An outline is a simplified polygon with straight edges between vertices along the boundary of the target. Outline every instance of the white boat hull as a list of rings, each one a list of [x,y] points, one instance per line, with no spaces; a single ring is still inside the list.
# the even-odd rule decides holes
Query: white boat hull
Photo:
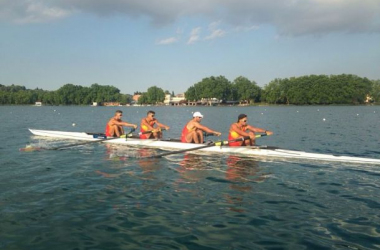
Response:
[[[339,156],[327,154],[309,153],[301,151],[286,150],[277,148],[255,147],[243,147],[214,146],[200,149],[199,151],[222,154],[228,154],[252,157],[279,158],[280,159],[294,159],[319,161],[336,162],[364,164],[373,164],[380,165],[380,159],[345,156]],[[197,144],[160,140],[143,140],[135,138],[117,138],[119,139],[103,140],[102,143],[117,144],[121,145],[136,146],[152,148],[157,148],[165,150],[176,150],[191,149],[202,145]],[[102,139],[93,138],[93,135],[82,132],[66,132],[62,131],[40,130],[30,129],[31,133],[38,136],[67,139],[90,141],[97,141]]]

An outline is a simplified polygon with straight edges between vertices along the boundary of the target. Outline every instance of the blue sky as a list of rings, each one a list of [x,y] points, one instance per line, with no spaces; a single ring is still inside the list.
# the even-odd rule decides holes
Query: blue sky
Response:
[[[374,0],[158,0],[0,0],[0,84],[6,85],[17,84],[33,89],[37,87],[48,90],[55,90],[67,83],[85,86],[95,83],[116,86],[123,93],[131,94],[135,91],[144,91],[154,85],[166,90],[182,93],[189,87],[206,77],[223,75],[231,81],[240,76],[244,76],[262,86],[274,79],[314,74],[353,74],[371,79],[380,79],[380,0]]]

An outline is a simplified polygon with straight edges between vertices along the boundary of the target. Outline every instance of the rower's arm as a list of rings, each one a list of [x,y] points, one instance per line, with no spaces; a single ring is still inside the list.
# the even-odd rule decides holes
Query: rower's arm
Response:
[[[165,128],[167,130],[169,130],[171,128],[168,126],[158,122],[158,120],[156,120],[156,123],[158,127]]]
[[[122,126],[132,127],[136,129],[138,126],[135,124],[124,122],[124,125]]]
[[[274,133],[271,131],[260,128],[249,125],[247,127],[248,131],[249,130],[256,133],[265,133],[269,135],[271,135]]]
[[[121,126],[132,127],[137,128],[137,125],[136,124],[128,123],[126,122],[113,120],[113,121],[110,122],[110,125],[116,125]]]
[[[203,130],[205,132],[214,134],[218,136],[222,135],[221,134],[220,132],[212,130],[209,128],[198,123],[195,123],[194,126],[199,129]]]

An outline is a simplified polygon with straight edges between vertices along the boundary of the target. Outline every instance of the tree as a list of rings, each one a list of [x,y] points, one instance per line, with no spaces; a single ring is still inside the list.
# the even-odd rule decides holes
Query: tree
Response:
[[[195,84],[189,88],[185,93],[186,99],[192,101],[199,100],[202,98],[208,99],[215,98],[219,100],[230,100],[233,96],[233,86],[224,76],[220,76],[216,77],[212,76],[207,78],[202,79],[202,81]]]
[[[374,102],[380,102],[380,80],[373,80],[372,83],[372,87],[370,93],[369,93],[372,98]]]
[[[263,100],[269,103],[275,104],[280,103],[284,103],[282,102],[281,101],[281,97],[282,93],[281,89],[280,82],[277,78],[266,85],[264,86],[263,95]]]
[[[195,86],[190,86],[192,87],[189,87],[185,93],[185,98],[190,101],[195,101],[199,100],[198,95],[197,97]]]
[[[255,82],[250,82],[247,78],[241,76],[237,78],[236,78],[233,83],[235,85],[236,91],[237,96],[236,96],[239,101],[246,101],[250,103],[256,102],[260,100],[261,91],[260,87],[257,86]]]
[[[148,103],[148,99],[146,91],[145,93],[141,93],[141,95],[138,100],[138,104],[146,104]]]
[[[146,95],[147,95],[147,103],[152,104],[156,104],[164,101],[165,97],[165,94],[163,90],[162,89],[155,86],[148,88]]]

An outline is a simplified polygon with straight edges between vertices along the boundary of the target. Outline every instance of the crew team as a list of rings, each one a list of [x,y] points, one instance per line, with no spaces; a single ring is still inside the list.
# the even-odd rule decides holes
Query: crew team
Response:
[[[246,114],[239,114],[237,121],[230,126],[228,138],[229,142],[229,146],[251,146],[255,145],[255,133],[264,133],[271,136],[274,132],[253,126],[247,124],[248,118]],[[211,129],[201,124],[203,116],[199,111],[193,113],[193,117],[183,128],[181,136],[181,142],[188,143],[203,143],[204,139],[204,132],[218,136],[221,136],[220,132]],[[162,130],[169,130],[170,127],[159,122],[155,116],[155,111],[148,111],[146,117],[142,118],[140,126],[140,139],[162,139]],[[133,127],[135,130],[138,126],[135,124],[129,123],[122,121],[123,112],[121,110],[117,110],[112,118],[107,123],[105,131],[106,136],[111,137],[119,137],[124,135],[124,127]]]

